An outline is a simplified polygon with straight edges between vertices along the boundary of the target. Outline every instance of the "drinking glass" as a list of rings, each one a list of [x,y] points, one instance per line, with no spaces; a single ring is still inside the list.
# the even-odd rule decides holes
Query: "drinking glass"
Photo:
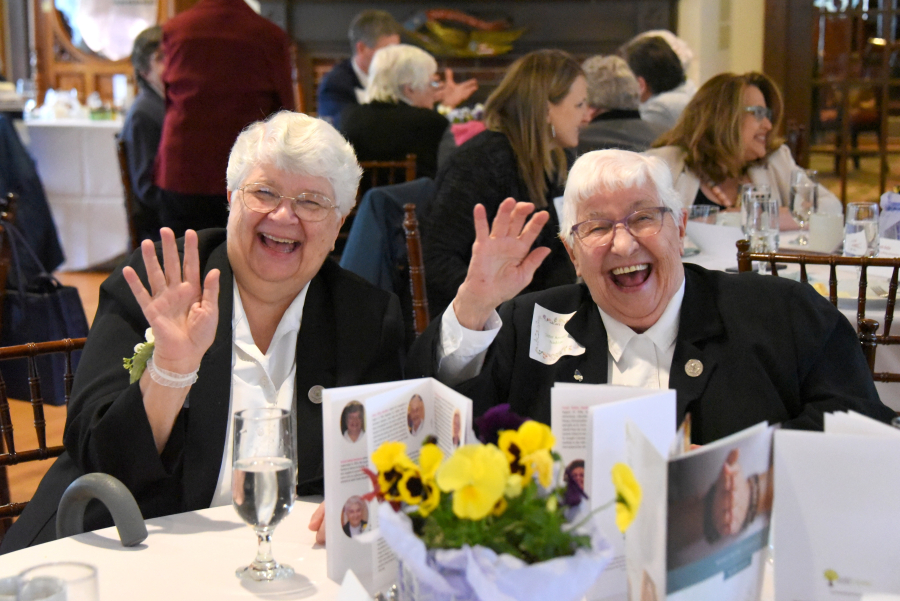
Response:
[[[692,205],[689,209],[688,220],[714,225],[716,224],[719,212],[719,207],[711,205]]]
[[[274,561],[271,551],[271,538],[276,525],[291,512],[296,484],[296,471],[292,425],[289,411],[275,408],[245,409],[234,414],[234,437],[232,485],[233,504],[239,516],[256,531],[258,538],[258,550],[255,560],[249,565],[235,570],[239,578],[260,581],[266,581],[290,577],[295,572],[292,568]]]
[[[807,170],[800,168],[795,168],[791,175],[790,198],[790,206],[792,214],[799,224],[801,232],[796,242],[801,245],[806,245],[810,242],[806,233],[809,229],[810,215],[817,211],[817,198],[818,186],[816,180],[817,172],[813,170]]]
[[[779,205],[778,200],[770,199],[753,199],[748,206],[747,234],[750,239],[751,251],[755,253],[773,253],[777,251],[779,244]]]
[[[767,200],[771,199],[771,193],[769,185],[765,184],[744,184],[741,188],[741,224],[744,234],[749,236],[749,215],[751,206],[754,201]]]
[[[844,237],[844,256],[867,256],[872,257],[877,256],[879,247],[879,205],[872,202],[855,202],[847,204]]]
[[[39,565],[28,569],[20,573],[18,577],[17,601],[98,601],[98,592],[97,571],[95,567],[89,564],[74,562],[58,562]]]

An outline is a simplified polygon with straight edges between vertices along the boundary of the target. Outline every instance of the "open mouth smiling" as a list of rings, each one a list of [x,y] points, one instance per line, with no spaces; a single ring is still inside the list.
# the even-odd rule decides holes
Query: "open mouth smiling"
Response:
[[[644,264],[632,265],[614,268],[609,272],[613,283],[622,288],[628,288],[640,286],[648,279],[652,271],[649,262]]]
[[[298,241],[290,239],[277,237],[269,234],[259,233],[258,238],[261,242],[263,246],[276,252],[288,254],[300,247],[301,243]]]

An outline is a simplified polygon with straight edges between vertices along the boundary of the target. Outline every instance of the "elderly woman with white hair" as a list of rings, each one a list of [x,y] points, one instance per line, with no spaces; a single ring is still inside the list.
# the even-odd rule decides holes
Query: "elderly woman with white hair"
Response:
[[[666,127],[642,119],[639,111],[640,89],[637,80],[625,60],[615,55],[605,56],[598,55],[585,60],[582,66],[587,81],[588,99],[591,122],[580,131],[579,136],[578,154],[590,151],[611,148],[641,152],[647,150],[655,139],[666,131]]]
[[[442,137],[449,126],[448,120],[433,110],[440,86],[436,79],[437,63],[429,53],[415,46],[400,44],[380,48],[375,54],[370,67],[368,84],[365,93],[366,104],[347,108],[341,119],[341,130],[353,146],[360,161],[401,159],[411,152],[417,156],[417,172],[419,176],[434,177],[437,170],[437,152]]]
[[[350,146],[329,123],[297,113],[282,112],[243,130],[232,149],[227,170],[227,192],[230,211],[227,228],[188,232],[180,241],[165,227],[156,247],[149,241],[102,284],[98,311],[76,374],[64,439],[66,450],[49,471],[28,508],[3,541],[3,552],[54,539],[53,517],[61,495],[70,482],[85,472],[107,472],[122,481],[134,495],[145,519],[231,503],[231,415],[242,409],[267,406],[293,410],[297,420],[298,495],[323,493],[321,388],[395,380],[401,377],[402,320],[397,299],[342,270],[328,256],[347,213],[352,209],[361,172]],[[155,347],[143,373],[129,373],[122,364],[144,340],[150,326]],[[108,514],[90,506],[84,522],[86,531],[111,524]]]

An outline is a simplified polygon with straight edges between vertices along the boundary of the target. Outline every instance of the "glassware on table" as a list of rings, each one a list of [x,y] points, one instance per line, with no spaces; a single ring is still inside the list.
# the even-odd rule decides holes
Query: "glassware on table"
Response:
[[[845,213],[844,256],[867,256],[872,257],[877,256],[879,248],[879,207],[877,203],[871,202],[855,202],[847,204]]]
[[[295,571],[289,566],[280,564],[274,560],[271,551],[271,538],[276,525],[290,513],[293,506],[296,487],[296,469],[293,431],[290,412],[282,409],[269,408],[243,410],[235,414],[233,428],[234,436],[232,486],[233,504],[239,516],[256,531],[258,538],[258,551],[255,560],[249,565],[235,570],[239,578],[260,581],[266,581],[290,577]]]
[[[97,570],[93,565],[75,562],[58,562],[39,565],[26,570],[18,574],[17,601],[98,601],[99,597],[98,591]]]
[[[808,235],[810,216],[817,212],[818,186],[816,179],[818,173],[814,170],[807,170],[798,167],[794,169],[791,175],[790,196],[790,207],[792,214],[800,226],[800,234],[797,239],[797,243],[801,245],[807,245],[809,241]]]
[[[752,198],[748,204],[747,211],[747,234],[750,240],[751,252],[758,253],[772,253],[777,252],[779,244],[779,215],[780,207],[778,201],[770,198]]]
[[[751,204],[755,201],[771,199],[771,191],[769,185],[765,184],[743,184],[741,188],[741,226],[745,235],[749,235],[749,215]]]
[[[716,225],[720,207],[711,205],[698,205],[696,204],[689,207],[688,212],[688,217],[689,221],[699,222],[714,225]]]

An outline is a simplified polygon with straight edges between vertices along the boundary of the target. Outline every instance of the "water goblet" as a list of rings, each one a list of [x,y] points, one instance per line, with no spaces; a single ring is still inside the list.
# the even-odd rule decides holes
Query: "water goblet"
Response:
[[[800,226],[800,234],[797,239],[797,244],[804,245],[809,244],[809,239],[806,233],[809,228],[810,216],[817,211],[818,187],[816,180],[817,171],[813,170],[807,170],[800,168],[795,168],[791,174],[790,197],[790,207],[792,214]]]
[[[248,566],[236,569],[236,574],[239,578],[257,581],[266,581],[287,578],[295,573],[290,566],[280,564],[273,558],[271,550],[271,538],[276,525],[289,514],[293,506],[296,486],[296,475],[293,430],[289,411],[275,408],[260,408],[240,411],[234,415],[234,436],[232,486],[233,504],[239,516],[256,531],[258,539],[258,549],[256,557]]]

